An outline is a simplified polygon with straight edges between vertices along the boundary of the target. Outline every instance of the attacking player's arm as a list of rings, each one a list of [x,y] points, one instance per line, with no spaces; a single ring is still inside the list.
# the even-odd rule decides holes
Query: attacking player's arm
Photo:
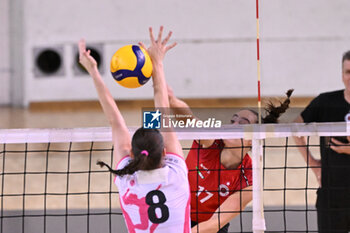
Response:
[[[197,117],[195,116],[190,108],[187,103],[180,99],[179,99],[175,96],[173,91],[169,84],[168,86],[167,84],[168,97],[169,99],[170,108],[171,107],[173,112],[179,120],[180,119],[187,119],[189,118],[192,119]]]
[[[209,220],[199,223],[199,225],[192,228],[191,231],[193,233],[214,233],[218,232],[220,228],[221,228],[231,221],[235,217],[239,215],[245,208],[249,203],[252,199],[252,186],[249,186],[241,190],[240,192],[236,192],[229,196],[220,206]]]
[[[198,119],[193,113],[187,103],[180,99],[175,96],[173,91],[171,87],[168,85],[167,86],[169,102],[171,108],[177,119],[183,120],[190,119]],[[198,144],[199,143],[205,148],[209,147],[213,144],[215,140],[213,139],[207,139],[205,140],[196,140]],[[182,116],[187,116],[185,117],[180,117]]]
[[[177,44],[175,43],[168,45],[167,44],[173,32],[170,32],[164,40],[162,40],[163,26],[161,26],[158,34],[157,41],[154,37],[152,28],[149,28],[151,46],[147,49],[144,44],[140,41],[140,46],[147,50],[151,58],[153,67],[152,77],[153,81],[154,95],[154,100],[155,108],[162,108],[162,113],[169,114],[169,104],[168,95],[163,66],[163,60],[165,55],[167,51],[174,47]],[[167,132],[162,132],[164,140],[166,151],[169,152],[175,153],[183,157],[182,147],[176,136],[175,132],[171,130]]]
[[[86,44],[84,39],[79,41],[79,61],[85,68],[93,79],[95,87],[97,91],[99,99],[101,105],[105,115],[112,129],[112,134],[114,146],[114,152],[113,167],[116,167],[116,165],[122,157],[129,154],[131,149],[131,140],[129,131],[123,118],[110,92],[106,86],[99,72],[97,67],[97,63],[94,58],[90,54],[90,50],[86,51]]]
[[[302,137],[295,136],[293,137],[295,142],[298,146],[298,149],[308,166],[310,166],[315,174],[320,185],[321,182],[321,161],[317,159],[316,160],[307,146],[306,140],[305,137],[301,136]],[[303,117],[299,115],[294,121],[296,123],[304,123]]]

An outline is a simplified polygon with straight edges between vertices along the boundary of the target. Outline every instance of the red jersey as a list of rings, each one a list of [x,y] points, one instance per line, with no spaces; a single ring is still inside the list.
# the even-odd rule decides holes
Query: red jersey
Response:
[[[215,140],[213,144],[208,148],[203,148],[195,141],[194,141],[186,159],[186,163],[189,170],[188,176],[191,192],[191,220],[197,222],[202,222],[208,220],[219,206],[232,194],[248,186],[252,186],[252,162],[250,157],[247,153],[238,168],[232,169],[227,169],[220,163],[220,154],[224,148],[224,144],[222,140]]]

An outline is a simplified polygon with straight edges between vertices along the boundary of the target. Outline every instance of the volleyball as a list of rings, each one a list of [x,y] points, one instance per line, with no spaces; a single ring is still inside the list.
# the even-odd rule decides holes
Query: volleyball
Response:
[[[124,87],[129,88],[136,88],[141,86],[145,84],[151,77],[153,68],[151,59],[148,54],[146,50],[141,47],[137,45],[126,45],[117,50],[112,57],[110,65],[110,69],[113,77],[117,83]]]

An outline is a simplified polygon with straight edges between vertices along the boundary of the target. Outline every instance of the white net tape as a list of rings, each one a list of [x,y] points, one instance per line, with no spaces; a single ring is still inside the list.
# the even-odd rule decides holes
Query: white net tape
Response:
[[[239,125],[235,126],[231,125],[225,125],[219,129],[205,129],[193,131],[182,131],[177,132],[179,140],[192,140],[195,134],[197,139],[211,139],[215,138],[228,139],[239,138],[254,139],[277,138],[295,136],[346,136],[350,131],[350,127],[349,123],[341,122],[336,123],[329,123],[291,124],[275,124],[253,125]],[[97,142],[104,141],[111,141],[112,137],[110,127],[98,127],[96,128],[78,128],[56,129],[0,129],[0,143],[37,143],[60,142],[86,142],[93,141]],[[138,127],[130,127],[130,133],[133,133]]]

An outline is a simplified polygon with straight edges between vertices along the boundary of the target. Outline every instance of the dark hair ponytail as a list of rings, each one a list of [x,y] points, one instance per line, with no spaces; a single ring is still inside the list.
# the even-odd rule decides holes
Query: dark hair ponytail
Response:
[[[100,160],[96,163],[102,167],[105,166],[109,169],[109,171],[119,176],[127,175],[128,174],[130,175],[134,173],[139,170],[152,170],[158,168],[161,164],[164,145],[163,139],[161,133],[156,129],[149,129],[139,128],[134,134],[132,140],[132,150],[134,157],[123,169],[114,170],[108,165]]]
[[[294,90],[295,89],[289,89],[286,93],[287,98],[283,102],[280,102],[280,106],[276,106],[270,101],[265,109],[267,113],[267,114],[262,120],[263,123],[276,123],[278,122],[278,118],[289,108],[290,100],[290,98]]]

